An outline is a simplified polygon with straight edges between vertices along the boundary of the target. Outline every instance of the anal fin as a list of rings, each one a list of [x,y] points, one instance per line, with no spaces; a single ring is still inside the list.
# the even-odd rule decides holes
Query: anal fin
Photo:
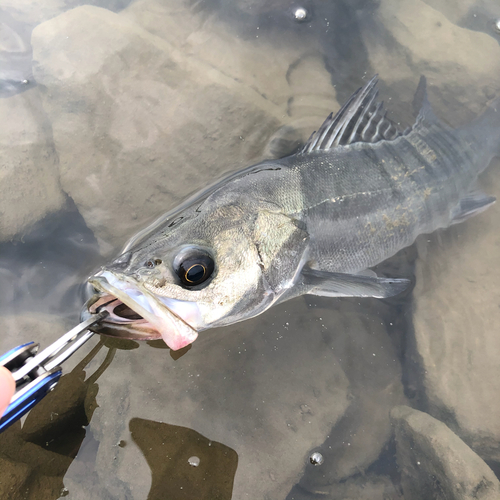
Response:
[[[452,220],[451,224],[455,224],[460,223],[484,211],[496,202],[496,198],[493,196],[489,196],[481,192],[475,191],[470,193],[459,202],[457,206],[453,210],[451,216]]]

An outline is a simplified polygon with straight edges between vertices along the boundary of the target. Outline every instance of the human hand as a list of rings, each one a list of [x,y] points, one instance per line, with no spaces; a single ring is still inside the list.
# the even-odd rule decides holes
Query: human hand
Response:
[[[15,392],[15,381],[10,371],[3,367],[0,367],[0,417],[2,416],[9,404],[11,399]]]

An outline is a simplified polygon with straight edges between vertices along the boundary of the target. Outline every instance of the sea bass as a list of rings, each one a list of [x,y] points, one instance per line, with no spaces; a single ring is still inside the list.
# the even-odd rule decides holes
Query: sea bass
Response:
[[[413,126],[402,132],[386,117],[382,102],[378,102],[377,76],[351,96],[335,116],[331,114],[298,154],[278,160],[269,160],[234,173],[164,216],[134,238],[119,257],[88,279],[100,293],[87,303],[88,312],[106,309],[111,313],[98,331],[127,338],[144,339],[162,338],[171,349],[177,350],[193,342],[201,331],[231,324],[256,316],[274,305],[303,294],[339,297],[388,297],[401,293],[409,283],[408,279],[379,277],[370,268],[412,244],[417,236],[460,222],[488,208],[496,199],[480,192],[475,187],[476,178],[500,152],[500,100],[496,100],[481,116],[466,126],[454,129],[440,122],[433,112],[426,96],[424,77],[420,81],[415,98],[420,111]]]

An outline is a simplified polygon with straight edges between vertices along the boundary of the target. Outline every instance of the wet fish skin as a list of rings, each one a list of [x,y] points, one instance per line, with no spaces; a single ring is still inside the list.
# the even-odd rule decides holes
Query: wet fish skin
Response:
[[[198,332],[212,327],[228,325],[260,314],[274,304],[305,293],[332,296],[364,296],[385,297],[399,293],[407,286],[407,280],[378,278],[369,269],[412,243],[417,236],[461,221],[487,208],[496,200],[474,190],[476,178],[500,152],[500,103],[496,101],[477,119],[467,126],[455,130],[440,122],[433,113],[425,93],[425,80],[421,80],[416,96],[420,109],[415,125],[405,133],[399,132],[387,118],[377,102],[376,78],[371,80],[348,101],[335,117],[329,117],[300,153],[280,160],[267,161],[234,174],[163,219],[128,247],[125,254],[91,278],[90,282],[99,289],[116,297],[147,319],[171,348],[177,349],[193,341]],[[208,252],[215,262],[215,271],[206,282],[194,287],[183,287],[176,272],[177,261],[194,252]]]

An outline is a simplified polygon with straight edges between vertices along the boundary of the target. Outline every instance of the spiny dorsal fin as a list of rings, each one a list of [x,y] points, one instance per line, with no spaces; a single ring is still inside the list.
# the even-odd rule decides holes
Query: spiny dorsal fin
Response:
[[[313,133],[300,153],[308,153],[312,151],[327,150],[340,145],[347,145],[357,142],[375,143],[381,140],[393,140],[402,134],[391,120],[386,117],[386,112],[383,108],[383,102],[377,102],[378,91],[376,87],[379,75],[375,75],[365,86],[357,90],[342,107],[334,117],[332,112],[327,118],[318,131]]]

